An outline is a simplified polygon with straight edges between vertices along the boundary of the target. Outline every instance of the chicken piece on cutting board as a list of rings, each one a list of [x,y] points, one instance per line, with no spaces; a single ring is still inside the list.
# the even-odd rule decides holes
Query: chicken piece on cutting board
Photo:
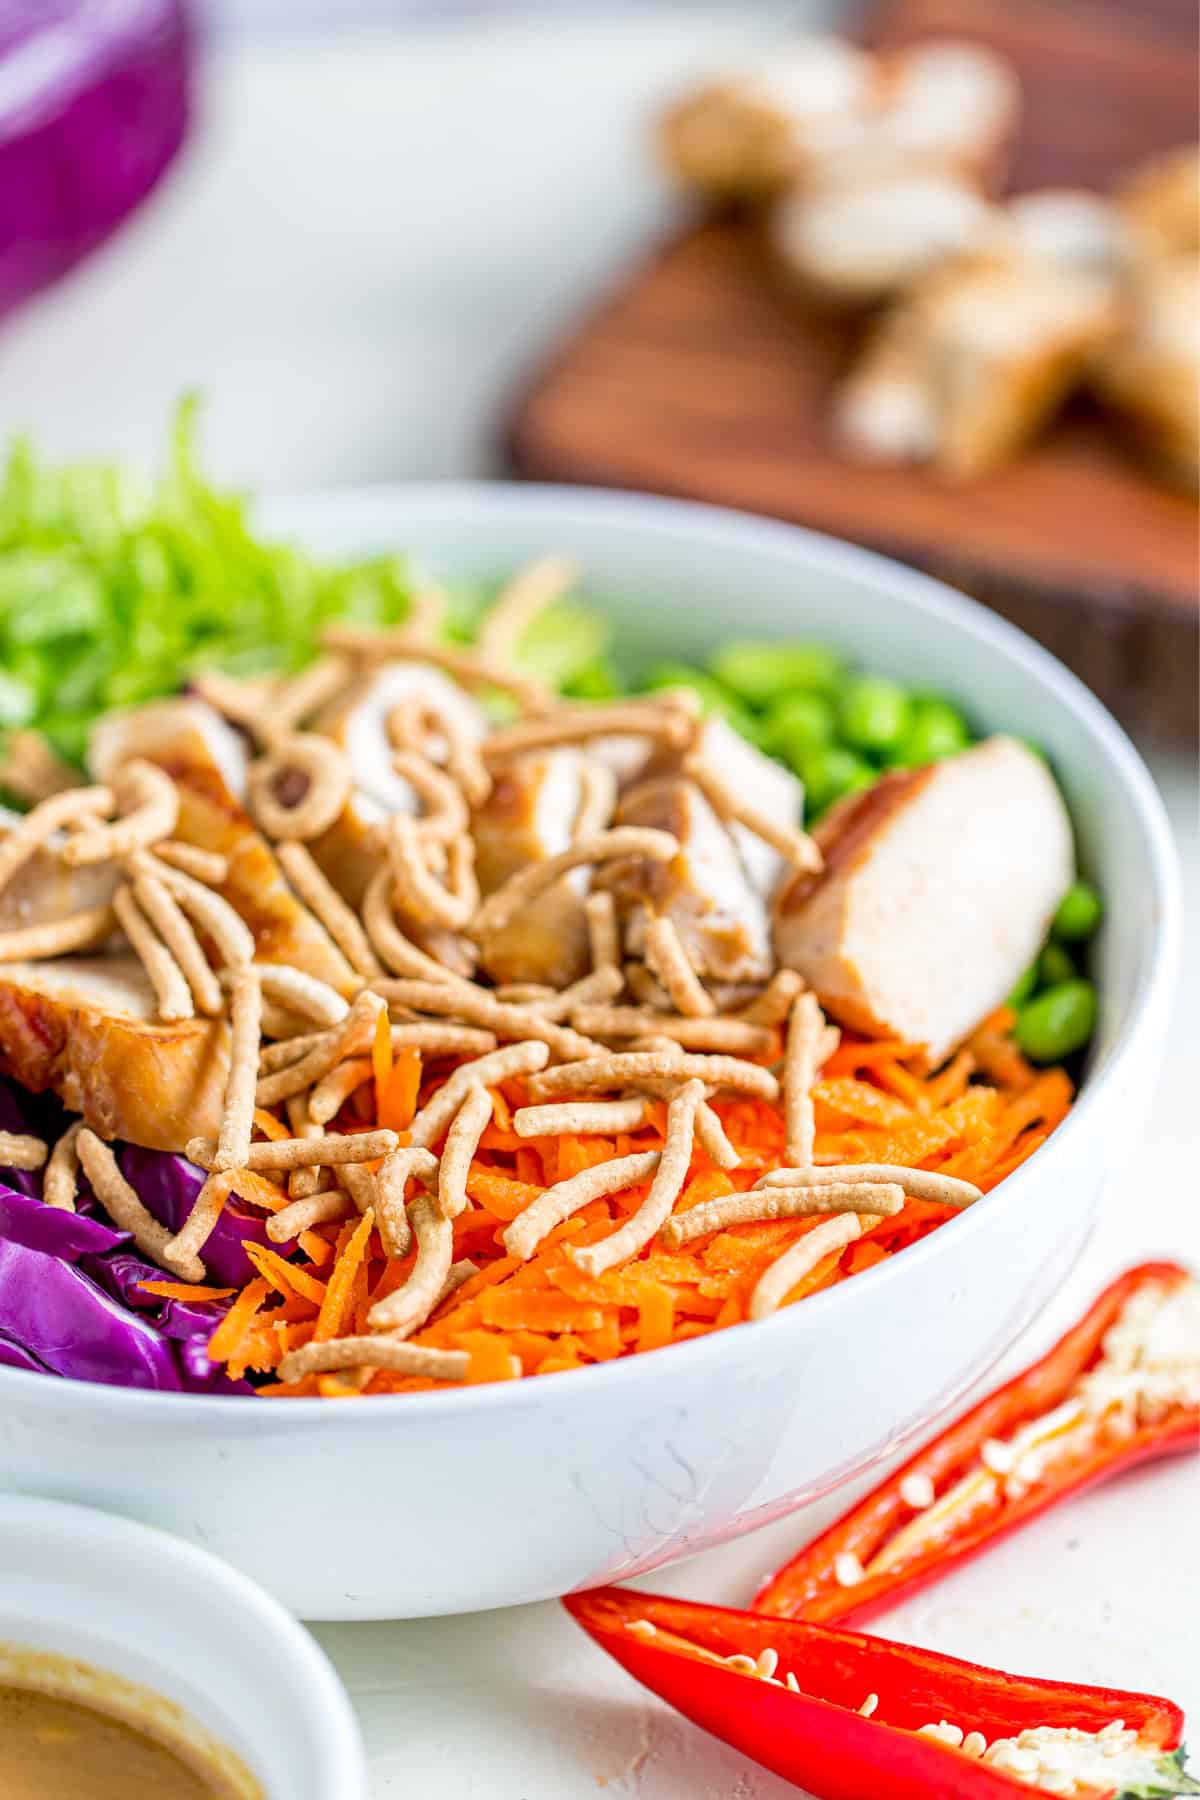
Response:
[[[239,794],[244,778],[245,754],[239,735],[204,701],[188,698],[157,703],[101,721],[93,734],[88,760],[95,778],[105,781],[127,758],[143,757],[163,768],[175,781],[181,798],[177,838],[228,858],[228,877],[218,892],[236,909],[254,935],[257,960],[285,963],[325,981],[343,993],[354,994],[358,985],[354,972],[318,922],[292,893],[270,848],[243,810]]]
[[[659,150],[664,165],[676,178],[718,196],[760,196],[785,186],[809,160],[811,140],[831,123],[847,116],[857,119],[869,108],[878,77],[873,59],[841,38],[802,37],[763,57],[758,63],[707,83],[686,94],[667,111],[659,126]]]
[[[1022,448],[1084,377],[1121,330],[1125,311],[1117,284],[1110,275],[1016,257],[957,264],[925,277],[881,319],[835,396],[834,425],[845,447],[865,461],[930,463],[953,480],[974,477],[1001,465]]]
[[[810,132],[808,171],[844,180],[914,168],[954,170],[993,190],[1001,181],[1020,116],[1021,92],[1016,72],[1006,60],[984,46],[957,39],[919,43],[879,57],[871,107],[838,110]]]
[[[128,955],[0,965],[0,1067],[32,1092],[51,1089],[98,1134],[155,1149],[181,1152],[190,1137],[218,1133],[229,1054],[228,1026],[222,1020],[198,1017],[168,1024],[157,1020],[155,994],[137,959]]]
[[[667,915],[675,925],[691,966],[704,978],[735,982],[765,979],[773,967],[765,900],[753,884],[732,837],[696,784],[679,775],[664,775],[645,780],[621,800],[617,823],[662,829],[676,836],[681,850],[669,863],[632,859],[611,865],[604,879],[614,893],[625,917],[631,948],[637,949],[646,913]]]
[[[847,797],[820,822],[814,834],[826,860],[821,874],[798,874],[782,889],[776,910],[775,942],[780,961],[805,977],[833,1018],[873,1036],[926,1044],[931,1065],[936,1065],[1005,997],[1040,949],[1055,908],[1072,880],[1074,861],[1070,819],[1052,776],[1040,758],[1014,739],[995,737],[942,762],[888,773],[867,790]]]
[[[1200,492],[1200,262],[1192,255],[1148,260],[1136,270],[1130,284],[1132,306],[1129,328],[1099,361],[1094,379],[1098,393],[1120,416],[1130,440],[1165,479],[1193,494]]]
[[[868,306],[899,292],[932,269],[984,245],[996,227],[996,212],[970,179],[953,170],[898,167],[879,172],[863,180],[796,188],[784,194],[773,208],[769,224],[771,246],[783,268],[805,290],[824,302],[847,306]]]

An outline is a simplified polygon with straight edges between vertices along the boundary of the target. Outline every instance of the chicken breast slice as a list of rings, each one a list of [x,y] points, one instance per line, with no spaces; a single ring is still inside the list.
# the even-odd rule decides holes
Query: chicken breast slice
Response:
[[[1200,263],[1191,255],[1151,260],[1138,267],[1130,283],[1132,312],[1128,328],[1097,365],[1094,382],[1103,399],[1118,412],[1130,439],[1162,476],[1193,494],[1200,492]]]
[[[951,169],[901,167],[861,181],[789,190],[777,203],[770,216],[770,243],[783,266],[805,289],[838,304],[868,305],[898,292],[931,269],[984,244],[995,227],[995,211],[970,180]]]
[[[559,854],[574,841],[588,795],[587,770],[598,767],[595,760],[574,749],[557,749],[521,757],[499,772],[488,800],[473,813],[472,825],[481,891],[487,896],[523,867]],[[574,871],[500,929],[486,934],[480,942],[480,961],[485,970],[500,984],[534,982],[563,987],[583,975],[588,968],[589,940],[583,903],[589,883],[586,869]],[[615,805],[616,777],[600,762],[601,801],[608,783],[607,812]],[[591,822],[600,829],[608,820],[603,815]]]
[[[421,809],[412,785],[392,768],[393,746],[388,724],[394,712],[430,710],[450,719],[468,742],[479,743],[488,730],[487,716],[477,702],[441,670],[415,661],[395,661],[364,676],[317,719],[315,727],[341,745],[349,760],[354,784],[351,799],[334,825],[308,845],[327,878],[352,906],[359,907],[371,877],[379,863],[380,851],[373,828],[394,814],[414,815]],[[448,746],[436,733],[423,741],[433,761],[443,761]]]
[[[749,981],[765,978],[773,969],[766,904],[747,873],[732,837],[698,787],[681,776],[666,775],[645,781],[621,800],[617,823],[664,829],[678,838],[681,851],[669,864],[638,859],[612,865],[605,879],[624,911],[631,947],[636,949],[647,912],[671,917],[690,961],[700,975],[723,981]]]
[[[963,173],[991,188],[999,183],[1019,118],[1022,92],[1011,64],[985,47],[963,41],[946,40],[918,44],[880,58],[871,106],[865,110],[841,109],[810,130],[807,147],[809,172],[835,172],[840,179],[887,173],[906,168],[945,168]]]
[[[32,853],[0,890],[0,931],[14,930],[35,924],[55,922],[71,914],[109,903],[119,883],[119,873],[106,863],[72,867],[63,864],[56,852],[58,842],[65,842],[66,833],[58,833]],[[0,806],[0,837],[16,826],[23,815]]]
[[[228,858],[228,878],[218,891],[238,912],[254,935],[258,960],[284,963],[322,979],[345,994],[354,994],[358,985],[354,972],[318,922],[292,893],[270,848],[244,811],[235,787],[238,754],[245,763],[240,737],[203,701],[187,698],[154,704],[102,720],[93,735],[88,761],[96,779],[107,780],[122,762],[136,755],[154,762],[172,776],[181,795],[177,838]]]
[[[1123,313],[1116,282],[1104,274],[1017,259],[959,264],[924,278],[880,321],[835,396],[835,428],[847,448],[867,460],[932,462],[949,477],[963,479],[984,473],[1012,457],[1035,433],[1084,376],[1120,329]]]
[[[1055,782],[1042,760],[1014,739],[995,737],[943,762],[884,775],[874,786],[843,801],[815,829],[826,864],[820,875],[797,874],[779,894],[774,938],[780,962],[802,974],[836,1020],[868,1034],[926,1044],[931,1065],[939,1063],[1007,994],[1039,951],[1057,904],[1073,878],[1074,859],[1070,821]]]
[[[785,186],[805,163],[810,140],[829,121],[845,116],[858,118],[870,107],[877,69],[869,55],[840,38],[813,36],[798,38],[750,66],[691,90],[669,109],[659,124],[659,146],[662,162],[676,178],[718,195],[764,195]]]
[[[472,832],[476,847],[476,868],[482,894],[488,895],[525,865],[551,857],[570,847],[584,795],[583,780],[584,757],[574,749],[555,749],[521,756],[498,770],[490,796],[472,815]]]
[[[222,1020],[199,1018],[172,1023],[157,1021],[155,995],[136,957],[116,956],[0,965],[0,1067],[30,1091],[52,1090],[97,1133],[150,1148],[181,1152],[192,1135],[215,1135],[219,1128],[229,1052],[228,1028]]]
[[[722,718],[711,714],[699,728],[695,750],[772,822],[786,828],[796,828],[803,822],[804,784],[782,764],[760,751]],[[777,850],[736,821],[727,826],[754,892],[769,901],[784,870],[784,860]]]

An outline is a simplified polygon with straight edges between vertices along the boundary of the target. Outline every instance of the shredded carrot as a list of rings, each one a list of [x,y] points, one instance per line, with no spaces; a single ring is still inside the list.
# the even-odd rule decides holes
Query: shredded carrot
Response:
[[[500,1132],[506,1135],[512,1135],[512,1109],[501,1088],[495,1087],[490,1090],[493,1104],[493,1115],[496,1126]]]
[[[904,1068],[900,1062],[889,1059],[881,1059],[873,1065],[873,1075],[881,1086],[899,1098],[909,1107],[919,1112],[926,1113],[933,1111],[933,1102],[926,1086],[920,1079]]]
[[[374,1224],[374,1215],[369,1206],[352,1230],[340,1254],[335,1260],[334,1267],[324,1292],[313,1336],[314,1341],[323,1342],[343,1334],[348,1313],[352,1310],[352,1288],[367,1252],[367,1246]]]
[[[375,1086],[376,1116],[380,1116],[393,1066],[393,1059],[390,1021],[386,1007],[380,1009],[372,1044],[372,1070]]]
[[[263,1108],[255,1108],[252,1115],[254,1127],[268,1139],[277,1140],[290,1136],[289,1128],[285,1123]]]
[[[260,1245],[247,1241],[245,1245],[246,1254],[271,1287],[283,1295],[291,1293],[314,1304],[319,1307],[325,1296],[325,1284],[314,1279],[302,1266],[287,1260],[274,1251]]]
[[[278,1211],[288,1203],[288,1196],[283,1190],[265,1176],[255,1171],[244,1169],[231,1171],[231,1192],[241,1200],[268,1212]]]
[[[522,1372],[519,1361],[503,1339],[489,1333],[475,1331],[461,1334],[457,1346],[469,1352],[470,1362],[466,1381],[471,1385],[519,1378]]]
[[[604,1313],[598,1308],[589,1308],[558,1292],[493,1288],[480,1301],[480,1315],[486,1324],[510,1330],[521,1328],[554,1332],[563,1331],[579,1332],[600,1329],[604,1323]]]
[[[845,1033],[837,1049],[824,1066],[823,1073],[826,1078],[856,1074],[861,1070],[869,1070],[883,1062],[900,1063],[921,1059],[926,1051],[924,1045],[897,1040],[866,1040]]]
[[[834,1112],[867,1124],[895,1127],[905,1125],[911,1116],[910,1109],[868,1083],[848,1077],[817,1081],[813,1088],[813,1097]]]
[[[665,1347],[671,1340],[675,1319],[675,1294],[671,1288],[662,1283],[649,1283],[643,1287],[639,1301],[636,1350],[643,1351]]]
[[[216,1362],[226,1362],[236,1353],[251,1321],[270,1292],[270,1285],[264,1278],[254,1278],[240,1293],[208,1342],[207,1353],[210,1360]]]
[[[682,1342],[744,1321],[755,1285],[780,1254],[819,1223],[818,1216],[737,1224],[669,1252],[652,1243],[625,1265],[591,1277],[576,1267],[565,1251],[604,1240],[647,1197],[649,1181],[591,1202],[547,1233],[526,1262],[505,1253],[504,1232],[549,1186],[612,1159],[665,1143],[666,1103],[655,1099],[636,1132],[520,1139],[512,1129],[513,1109],[527,1103],[527,1083],[516,1079],[492,1091],[493,1111],[465,1180],[470,1206],[453,1220],[454,1257],[468,1257],[477,1267],[413,1335],[414,1344],[467,1351],[471,1385],[566,1371]],[[1012,1015],[1000,1008],[942,1068],[930,1072],[924,1046],[897,1040],[871,1041],[847,1032],[814,1086],[816,1163],[890,1163],[958,1175],[991,1189],[1034,1153],[1069,1110],[1074,1091],[1064,1070],[1034,1070],[1011,1041]],[[163,1299],[233,1301],[211,1338],[209,1354],[233,1375],[271,1376],[290,1349],[369,1329],[370,1308],[404,1285],[416,1254],[387,1258],[368,1211],[300,1232],[295,1247],[246,1244],[255,1277],[240,1291],[156,1279],[141,1285]],[[731,1171],[715,1168],[699,1143],[674,1208],[676,1213],[752,1186],[760,1172],[780,1166],[786,1145],[780,1106],[744,1096],[712,1101],[740,1161]],[[372,1046],[373,1083],[351,1129],[387,1126],[406,1138],[415,1110],[435,1094],[461,1059],[438,1058],[431,1074],[410,1047],[392,1052],[390,1025],[382,1016]],[[807,1273],[785,1299],[788,1305],[876,1266],[958,1216],[951,1205],[909,1198],[899,1212]],[[268,1380],[264,1393],[337,1397],[424,1392],[447,1385],[437,1379],[342,1371],[288,1384]],[[239,1171],[237,1195],[268,1214],[289,1203],[282,1185]],[[271,1113],[259,1112],[255,1122],[262,1136],[286,1136],[287,1128]]]
[[[139,1291],[159,1297],[202,1304],[227,1298],[239,1291],[235,1288],[227,1287],[222,1288],[165,1280],[139,1281],[136,1285]]]
[[[316,1231],[310,1229],[300,1233],[297,1239],[298,1246],[314,1266],[323,1267],[330,1261],[334,1253],[334,1246]]]
[[[395,1058],[382,1091],[377,1087],[377,1122],[380,1127],[406,1132],[415,1114],[421,1082],[422,1064],[420,1053],[409,1046],[403,1046]],[[390,1035],[388,1042],[390,1055]]]
[[[509,1223],[543,1191],[541,1184],[521,1183],[495,1169],[475,1161],[469,1170],[466,1185],[469,1198],[484,1206],[496,1218]]]

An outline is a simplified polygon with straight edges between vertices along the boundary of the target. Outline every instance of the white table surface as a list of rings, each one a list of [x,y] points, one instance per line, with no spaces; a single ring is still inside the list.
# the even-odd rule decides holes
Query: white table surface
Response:
[[[176,176],[114,244],[44,301],[0,330],[0,435],[26,425],[48,446],[155,453],[173,395],[192,383],[208,390],[208,460],[222,475],[266,489],[493,470],[498,423],[523,370],[662,221],[669,201],[644,170],[641,127],[658,94],[802,9],[762,3],[707,10],[684,9],[419,26],[331,43],[281,37],[224,46],[212,69],[204,125]],[[603,1788],[644,1800],[774,1800],[794,1791],[706,1738],[637,1689],[585,1641],[554,1604],[445,1621],[318,1628],[360,1709],[378,1798],[435,1792],[463,1800],[585,1800]],[[1082,1499],[881,1623],[895,1635],[1016,1670],[1162,1691],[1200,1709],[1200,1664],[1195,1649],[1200,1499],[1194,1463],[1174,1463]],[[1150,1126],[1126,1170],[1116,1172],[1106,1217],[1067,1289],[1011,1360],[1014,1367],[1041,1349],[1116,1269],[1155,1251],[1196,1257],[1195,1169],[1200,951],[1193,933],[1164,1075]],[[733,1604],[850,1496],[842,1497],[657,1577],[657,1586]],[[1179,832],[1192,919],[1200,910],[1194,760],[1161,753],[1151,758]]]

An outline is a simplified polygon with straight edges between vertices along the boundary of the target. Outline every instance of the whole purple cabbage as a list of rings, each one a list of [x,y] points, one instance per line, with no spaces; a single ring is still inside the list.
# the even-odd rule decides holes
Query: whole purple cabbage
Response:
[[[190,109],[191,36],[185,0],[133,0],[116,7],[107,0],[7,0],[0,11],[0,314],[62,274],[110,234],[154,186],[183,141]]]

